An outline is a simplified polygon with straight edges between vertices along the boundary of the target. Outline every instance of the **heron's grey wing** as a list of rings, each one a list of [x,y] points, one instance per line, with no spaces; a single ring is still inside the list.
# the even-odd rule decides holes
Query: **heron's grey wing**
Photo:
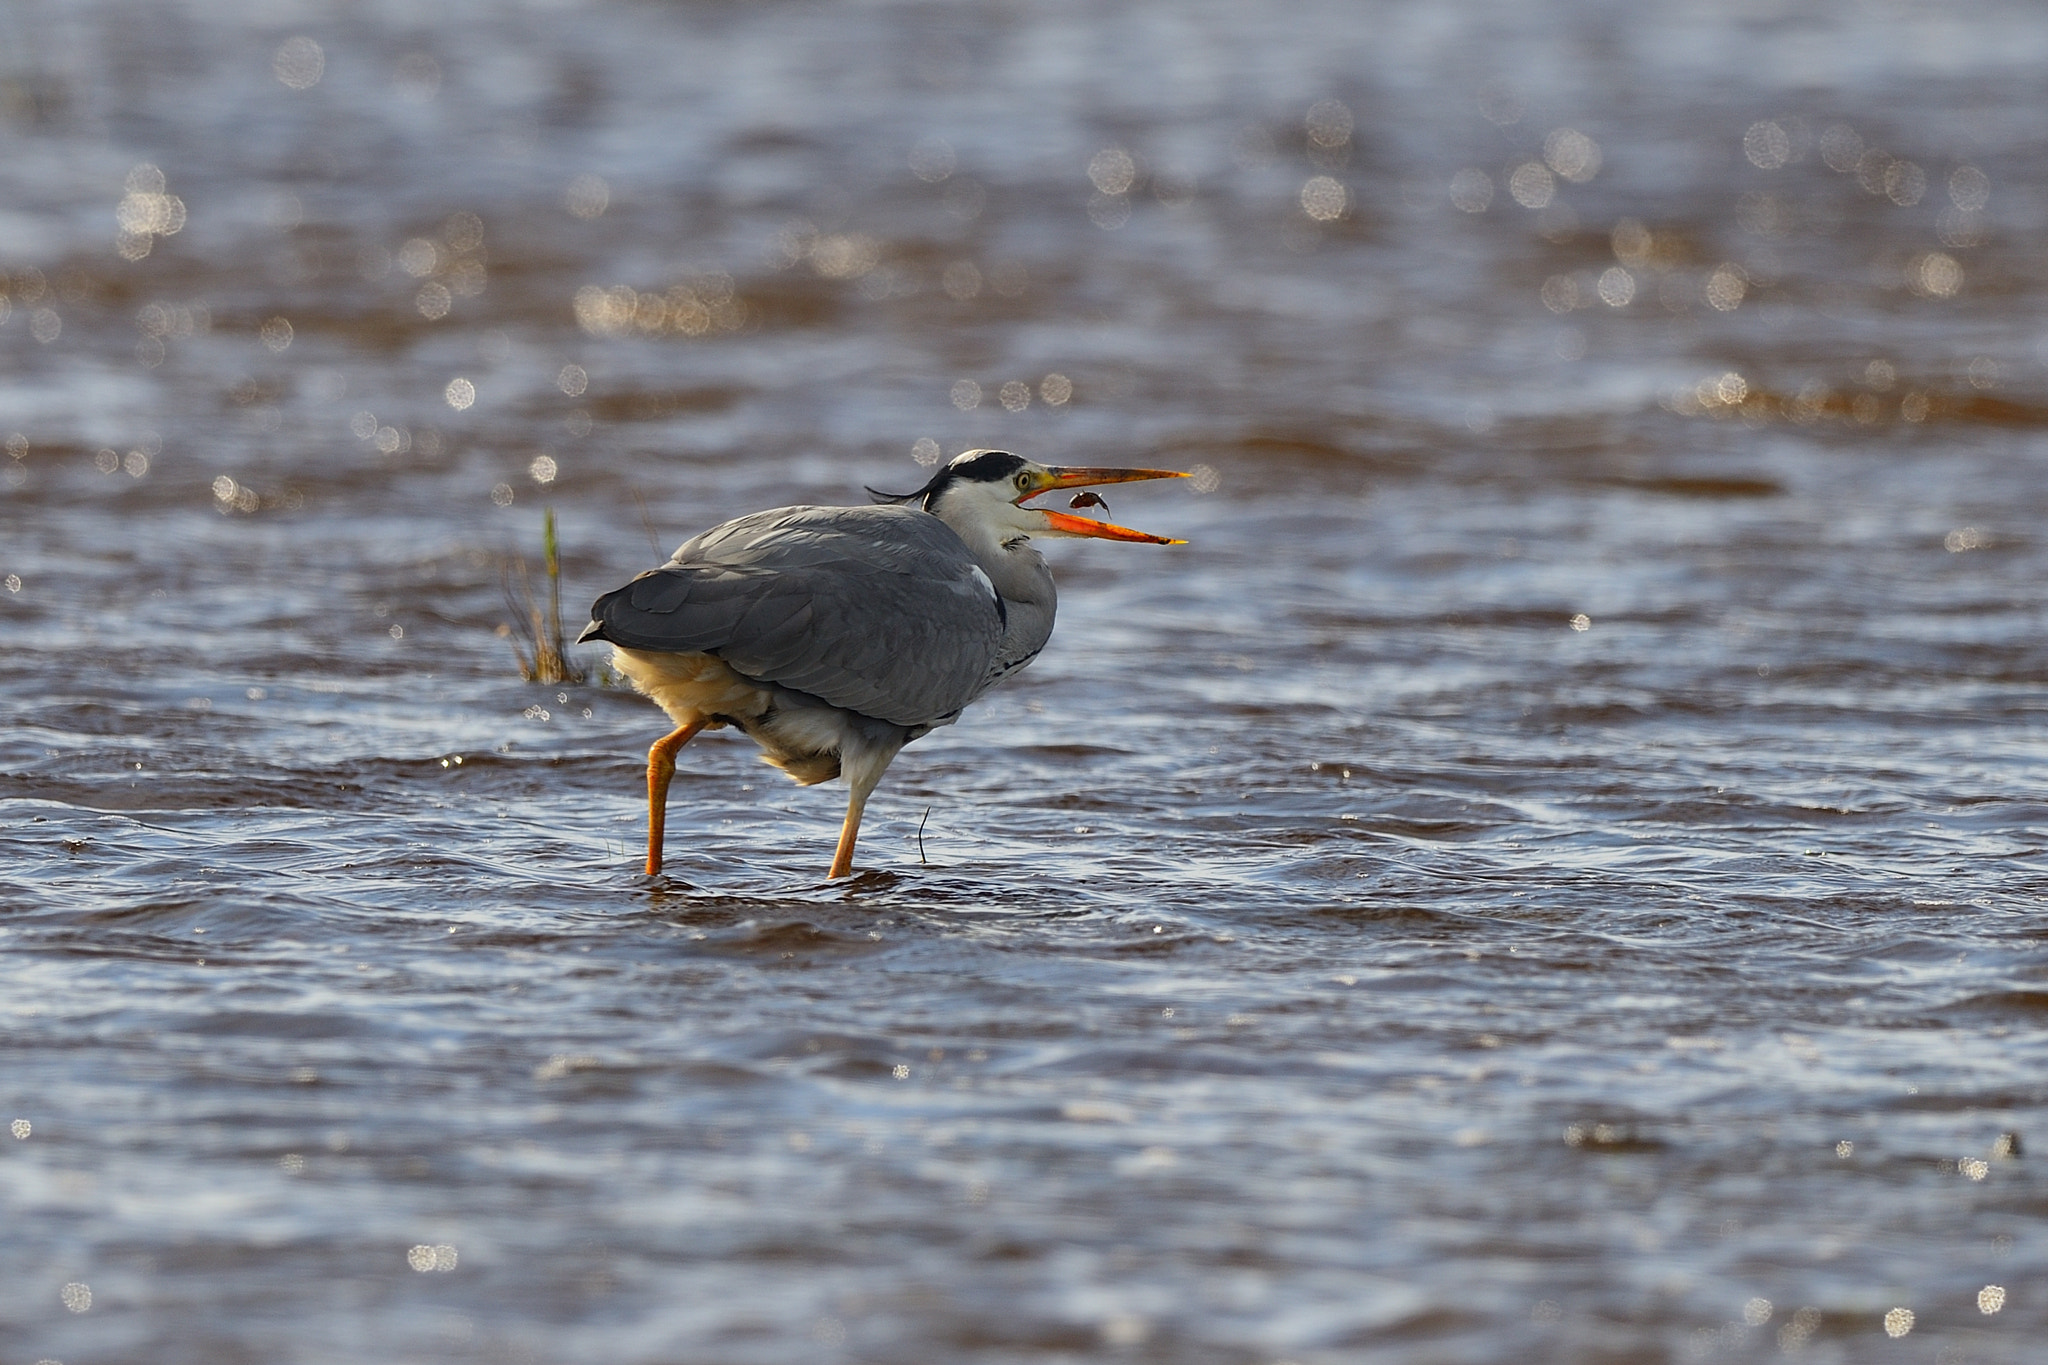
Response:
[[[912,727],[950,721],[981,689],[1003,631],[1002,611],[992,587],[951,528],[923,511],[893,507],[798,507],[760,513],[714,528],[682,546],[670,563],[601,598],[592,611],[606,638],[630,648],[716,653],[742,675],[803,691],[850,710]]]
[[[675,652],[720,652],[735,639],[742,617],[767,587],[775,571],[773,564],[746,564],[745,546],[764,535],[773,535],[779,522],[810,509],[789,508],[751,515],[712,529],[681,545],[667,564],[639,575],[623,587],[600,597],[592,606],[592,624],[581,638],[604,639],[629,648]],[[721,546],[736,553],[717,554]]]

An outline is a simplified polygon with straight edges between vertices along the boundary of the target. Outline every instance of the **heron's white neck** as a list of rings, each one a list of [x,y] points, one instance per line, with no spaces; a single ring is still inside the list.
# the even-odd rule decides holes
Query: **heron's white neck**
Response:
[[[1057,602],[1053,577],[1041,554],[1031,545],[1027,531],[1014,523],[1023,519],[1021,515],[987,514],[987,508],[971,502],[942,497],[934,511],[961,539],[1004,603],[1005,629],[990,684],[1029,661],[1044,647],[1052,631]],[[1006,502],[1000,505],[1012,514],[1021,510]]]
[[[1001,596],[1010,602],[1027,603],[1051,602],[1052,582],[1049,569],[1025,532],[1010,527],[992,526],[980,518],[946,516],[943,504],[937,514],[957,533]]]
[[[1011,602],[1051,604],[1053,582],[1042,558],[1029,542],[1029,534],[1041,519],[1007,499],[998,488],[969,485],[942,493],[931,510],[959,536],[1002,597]]]

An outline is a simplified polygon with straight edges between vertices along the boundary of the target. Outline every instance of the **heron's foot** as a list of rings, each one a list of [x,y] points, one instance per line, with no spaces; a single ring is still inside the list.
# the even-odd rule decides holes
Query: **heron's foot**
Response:
[[[861,892],[886,890],[894,887],[904,881],[902,874],[881,869],[870,868],[853,872],[835,882],[836,888],[850,895]]]

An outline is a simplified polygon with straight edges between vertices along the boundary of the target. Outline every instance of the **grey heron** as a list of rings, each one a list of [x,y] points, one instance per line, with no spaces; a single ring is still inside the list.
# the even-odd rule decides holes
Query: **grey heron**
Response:
[[[763,758],[805,786],[845,776],[850,797],[829,877],[848,876],[864,808],[877,782],[905,744],[956,720],[970,702],[1036,657],[1052,633],[1056,601],[1053,578],[1032,537],[1082,537],[1161,544],[1186,543],[1023,503],[1051,490],[1187,476],[1176,470],[1044,466],[998,450],[971,450],[946,463],[922,488],[906,494],[871,493],[873,506],[792,506],[755,513],[710,529],[683,544],[667,563],[598,598],[578,642],[610,642],[616,669],[667,713],[676,728],[649,748],[647,875],[661,871],[667,795],[679,749],[702,730],[734,726],[760,745]],[[1101,502],[1080,494],[1076,507]]]

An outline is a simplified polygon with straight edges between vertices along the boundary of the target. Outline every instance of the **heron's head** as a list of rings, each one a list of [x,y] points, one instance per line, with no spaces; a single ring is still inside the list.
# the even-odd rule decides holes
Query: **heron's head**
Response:
[[[1184,544],[1181,540],[1157,536],[1094,519],[1022,504],[1046,492],[1116,483],[1188,476],[1180,471],[1106,467],[1047,467],[1000,450],[969,450],[940,468],[924,487],[908,494],[888,494],[867,490],[877,501],[920,505],[964,533],[969,529],[989,533],[998,542],[1024,536],[1066,536],[1161,544]]]

